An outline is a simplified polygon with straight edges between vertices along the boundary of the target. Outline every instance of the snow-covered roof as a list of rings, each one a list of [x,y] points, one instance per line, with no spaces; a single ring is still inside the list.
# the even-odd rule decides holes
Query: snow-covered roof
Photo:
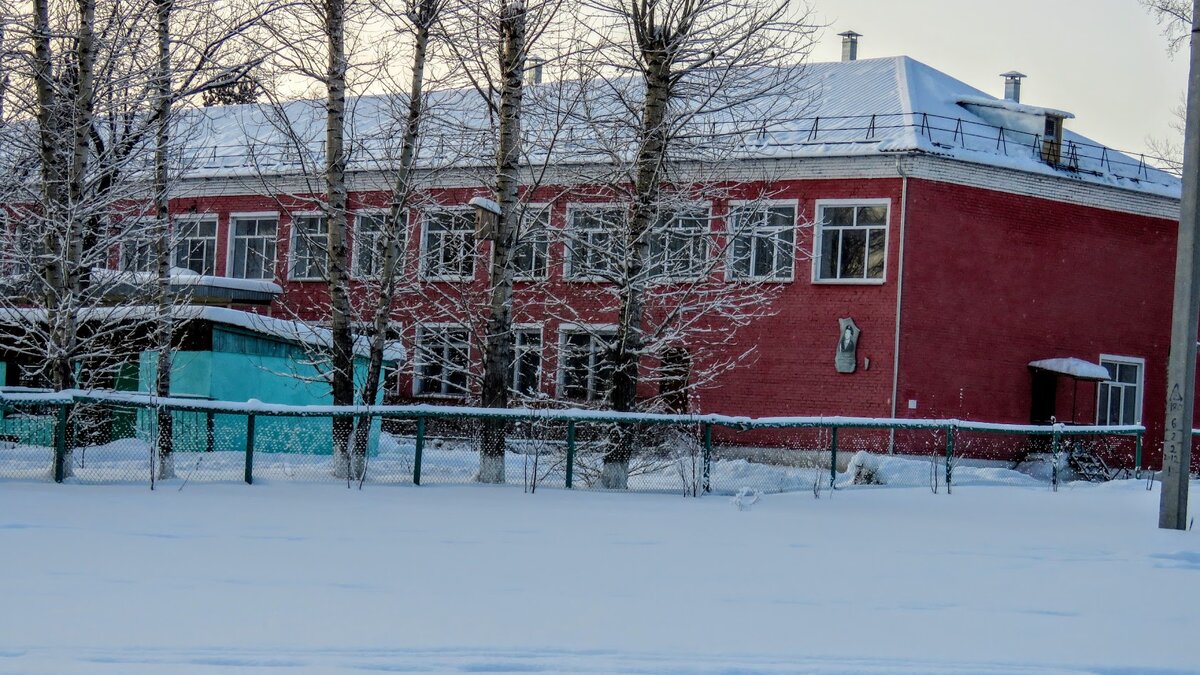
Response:
[[[1107,369],[1101,365],[1076,358],[1054,358],[1030,362],[1028,367],[1071,376],[1076,379],[1102,381],[1110,380],[1111,376]]]
[[[1075,119],[1075,114],[1066,111],[1030,105],[1021,103],[1006,99],[996,99],[988,97],[970,96],[963,96],[958,99],[958,103],[962,105],[971,105],[999,109],[1022,114],[1040,116],[1052,116],[1067,119]]]
[[[169,273],[169,283],[173,286],[220,288],[278,295],[282,294],[283,290],[279,285],[269,280],[245,279],[197,274],[191,269],[172,267]],[[92,268],[93,278],[103,278],[113,283],[125,283],[141,286],[155,283],[156,274],[149,272],[138,272],[118,271],[99,268]]]
[[[733,121],[726,112],[700,116],[696,136],[708,129],[738,137],[743,158],[809,158],[924,153],[973,163],[1112,186],[1177,199],[1181,191],[1179,179],[1146,163],[1142,158],[1120,153],[1069,130],[1064,130],[1061,162],[1055,167],[1042,160],[1038,121],[1048,115],[1070,119],[1070,112],[1000,100],[908,56],[805,65],[792,86],[756,108],[771,112],[758,122]],[[294,171],[302,160],[312,162],[324,151],[324,101],[289,101],[279,109],[257,104],[206,108],[192,112],[179,123],[187,125],[187,144],[191,177],[216,177]],[[428,108],[432,116],[417,161],[425,166],[446,162],[453,149],[459,162],[494,162],[487,108],[468,90],[431,92]],[[358,171],[389,166],[404,123],[403,98],[392,94],[356,97],[348,103],[348,126],[352,137],[350,169]],[[554,153],[563,163],[597,158],[595,131],[572,129],[555,137]],[[526,99],[525,133],[531,137],[542,135],[540,101],[552,98],[534,87]],[[299,146],[282,141],[287,126],[303,141]]]
[[[331,330],[300,321],[277,318],[229,308],[192,305],[171,306],[172,318],[178,320],[202,320],[240,328],[286,341],[320,347],[331,346]],[[78,313],[78,319],[84,321],[152,321],[159,314],[156,306],[136,305],[83,308]],[[27,321],[44,321],[46,313],[44,309],[0,309],[0,318],[9,317]],[[406,358],[406,353],[399,341],[390,341],[385,345],[383,357],[388,361],[403,362]],[[365,358],[369,357],[369,339],[364,336],[355,336],[354,355]]]

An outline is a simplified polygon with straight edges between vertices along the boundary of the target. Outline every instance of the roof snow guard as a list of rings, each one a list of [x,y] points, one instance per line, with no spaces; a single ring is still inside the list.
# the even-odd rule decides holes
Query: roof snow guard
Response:
[[[1069,119],[1071,113],[999,99],[912,58],[902,56],[805,65],[793,88],[775,93],[776,98],[762,101],[763,119],[749,119],[727,112],[714,112],[694,119],[695,134],[741,140],[740,156],[747,160],[874,156],[904,153],[931,155],[1034,174],[1066,178],[1178,200],[1182,189],[1178,178],[1158,169],[1141,154],[1119,152],[1066,129],[1062,131],[1060,162],[1043,161],[1046,118]],[[182,151],[189,169],[183,178],[191,180],[285,174],[324,156],[324,101],[287,101],[280,112],[265,104],[205,107],[180,116],[178,136],[191,139]],[[428,139],[416,159],[418,168],[436,168],[459,163],[494,162],[490,121],[471,90],[430,91]],[[354,97],[348,105],[348,125],[358,136],[347,158],[350,172],[388,169],[405,108],[395,94]],[[582,122],[549,135],[557,139],[546,159],[564,162],[611,161],[612,139],[596,140],[597,129]],[[556,119],[553,109],[538,108],[553,103],[553,96],[527,98],[530,112],[528,133],[552,132],[537,126],[539,120]],[[597,110],[620,109],[600,86],[594,94]],[[281,131],[282,114],[300,140]],[[636,147],[636,138],[623,139]]]
[[[1055,358],[1033,361],[1027,365],[1032,369],[1042,370],[1068,376],[1077,380],[1092,381],[1109,381],[1112,377],[1105,367],[1091,362],[1076,358]]]

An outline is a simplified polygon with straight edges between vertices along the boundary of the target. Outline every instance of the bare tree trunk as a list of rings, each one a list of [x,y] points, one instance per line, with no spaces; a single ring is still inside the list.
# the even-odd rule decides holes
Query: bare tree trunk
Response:
[[[518,177],[521,143],[521,115],[524,81],[526,26],[526,11],[523,3],[511,2],[504,7],[500,20],[501,47],[500,54],[501,95],[499,110],[499,140],[497,154],[496,195],[500,206],[492,245],[489,314],[485,338],[484,372],[481,403],[486,407],[503,408],[508,406],[513,364],[512,300],[513,294],[513,273],[510,262],[520,223],[518,203]],[[478,481],[488,483],[505,483],[505,423],[501,420],[483,420]]]
[[[74,362],[76,358],[79,263],[82,256],[81,227],[79,208],[82,201],[84,174],[88,158],[88,133],[91,127],[95,49],[95,0],[78,0],[76,4],[77,20],[74,61],[72,65],[70,87],[62,87],[63,73],[54,73],[49,0],[33,0],[33,72],[37,98],[36,118],[38,122],[43,218],[62,227],[44,229],[43,245],[49,257],[41,270],[49,342],[47,349],[52,386],[60,390],[75,386]],[[72,463],[68,455],[65,471],[70,475]]]
[[[155,0],[158,53],[155,100],[154,206],[155,210],[155,248],[157,281],[155,292],[158,317],[156,370],[154,393],[160,397],[170,396],[173,341],[173,320],[170,309],[170,234],[168,184],[168,154],[170,120],[172,104],[172,75],[170,50],[171,40],[170,23],[174,0]],[[173,437],[173,419],[170,409],[159,407],[157,411],[157,454],[158,458],[157,479],[174,478]]]
[[[326,274],[331,306],[331,392],[334,405],[349,406],[355,402],[352,310],[349,295],[349,277],[347,235],[347,191],[345,181],[346,159],[344,147],[347,64],[345,50],[345,0],[325,0],[325,30],[328,47],[325,162],[324,173],[326,189],[327,245]],[[335,473],[359,479],[362,468],[361,457],[351,461],[349,454],[350,437],[354,428],[353,417],[334,417],[332,426],[335,455]]]
[[[622,273],[626,282],[620,286],[620,313],[615,342],[612,349],[614,367],[610,403],[615,411],[631,411],[635,409],[639,377],[639,361],[643,344],[642,325],[646,285],[644,270],[649,248],[650,230],[654,224],[666,149],[666,109],[670,96],[670,65],[664,53],[650,51],[645,72],[645,95],[635,173],[635,197],[625,243],[625,268]],[[613,449],[606,453],[601,478],[602,487],[612,489],[627,489],[629,464],[636,436],[632,429],[618,426]]]
[[[406,210],[412,191],[412,170],[421,128],[426,62],[431,29],[438,16],[441,6],[438,0],[422,0],[411,18],[414,23],[414,48],[405,131],[390,206],[382,234],[382,257],[378,262],[379,287],[373,317],[365,382],[362,387],[362,401],[368,405],[374,404],[378,396],[383,373],[384,352],[396,289],[396,277],[402,262],[402,244],[407,227]],[[361,423],[355,432],[354,455],[366,458],[371,420],[368,416],[365,429]]]

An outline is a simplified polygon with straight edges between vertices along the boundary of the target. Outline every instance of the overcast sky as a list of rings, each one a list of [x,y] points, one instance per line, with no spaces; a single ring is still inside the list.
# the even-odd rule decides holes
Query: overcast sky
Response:
[[[840,32],[851,29],[863,34],[859,58],[908,55],[995,96],[1003,96],[1003,80],[997,74],[1015,69],[1028,75],[1022,94],[1022,102],[1067,110],[1077,115],[1067,127],[1113,148],[1134,151],[1144,150],[1146,136],[1167,136],[1172,112],[1187,85],[1187,52],[1169,58],[1159,26],[1134,0],[809,0],[820,20],[829,25],[813,55],[815,62],[840,59]]]

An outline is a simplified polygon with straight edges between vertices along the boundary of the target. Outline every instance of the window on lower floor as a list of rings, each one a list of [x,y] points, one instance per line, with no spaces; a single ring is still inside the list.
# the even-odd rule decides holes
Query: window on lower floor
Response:
[[[1099,363],[1109,371],[1110,380],[1099,384],[1099,399],[1097,411],[1097,424],[1102,425],[1135,425],[1141,423],[1142,392],[1143,384],[1144,360],[1139,358],[1107,356],[1102,356]]]
[[[611,386],[614,369],[608,355],[609,346],[615,337],[615,333],[609,331],[599,332],[569,331],[564,334],[562,339],[560,383],[560,397],[585,401],[599,401],[606,397]]]
[[[884,277],[888,207],[887,203],[839,204],[818,205],[819,241],[819,256],[816,279],[820,281],[882,281]]]
[[[469,345],[467,330],[460,326],[419,326],[417,333],[414,369],[414,394],[419,395],[446,396],[461,396],[466,394],[468,389]]]
[[[520,395],[533,396],[539,391],[542,368],[542,335],[540,330],[518,330],[514,336],[514,352],[512,382],[512,389]]]

